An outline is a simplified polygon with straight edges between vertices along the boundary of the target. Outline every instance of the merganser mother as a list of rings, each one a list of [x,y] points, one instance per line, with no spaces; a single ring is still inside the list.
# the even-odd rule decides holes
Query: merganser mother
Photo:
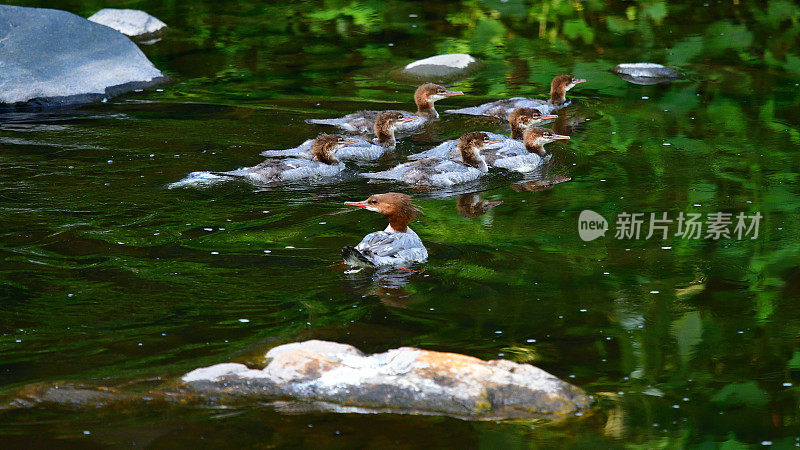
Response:
[[[426,262],[428,255],[427,251],[419,236],[407,226],[416,216],[419,211],[408,195],[390,192],[389,193],[372,195],[367,200],[358,202],[344,202],[348,205],[362,208],[382,214],[389,220],[389,224],[385,230],[371,233],[365,236],[357,246],[345,246],[341,252],[345,263],[352,266],[364,266],[368,267],[385,266],[396,266],[400,267],[416,263]]]

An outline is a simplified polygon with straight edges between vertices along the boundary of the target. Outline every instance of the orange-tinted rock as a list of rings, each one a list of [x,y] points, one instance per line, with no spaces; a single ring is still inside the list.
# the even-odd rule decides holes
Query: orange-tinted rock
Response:
[[[469,356],[404,347],[373,355],[364,355],[352,346],[330,342],[313,340],[276,347],[267,353],[268,364],[263,370],[250,369],[240,364],[222,364],[192,371],[183,377],[186,386],[203,396],[254,396],[264,400],[286,398],[311,404],[318,409],[347,412],[390,412],[416,414],[438,414],[478,420],[530,417],[535,418],[552,418],[577,413],[589,407],[593,400],[581,390],[533,366],[504,360],[485,361]]]

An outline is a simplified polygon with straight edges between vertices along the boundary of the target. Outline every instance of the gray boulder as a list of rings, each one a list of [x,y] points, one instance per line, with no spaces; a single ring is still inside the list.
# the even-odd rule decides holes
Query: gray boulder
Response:
[[[459,53],[449,54],[438,55],[412,62],[406,65],[399,73],[399,77],[412,81],[434,81],[443,82],[452,81],[467,77],[476,71],[479,66],[479,62],[469,54]]]
[[[593,399],[580,389],[534,366],[503,360],[484,361],[470,356],[405,347],[367,356],[352,346],[331,342],[312,340],[275,347],[266,354],[268,364],[262,369],[252,369],[242,364],[226,363],[198,369],[188,373],[182,378],[186,389],[202,397],[261,400],[292,399],[313,409],[343,412],[383,412],[444,415],[475,420],[518,418],[555,418],[583,411],[591,405]]]
[[[130,9],[115,9],[107,8],[99,11],[88,18],[89,21],[95,22],[112,28],[128,36],[134,37],[156,33],[167,27],[165,23],[143,11]]]
[[[134,43],[117,31],[64,11],[0,5],[0,99],[0,104],[16,104],[29,103],[43,105],[79,103],[97,100],[129,91],[154,85],[166,80],[165,76],[154,66]]]
[[[651,63],[625,63],[617,65],[610,70],[624,80],[634,84],[645,85],[649,85],[669,82],[682,77],[679,73],[673,69],[659,64]]]

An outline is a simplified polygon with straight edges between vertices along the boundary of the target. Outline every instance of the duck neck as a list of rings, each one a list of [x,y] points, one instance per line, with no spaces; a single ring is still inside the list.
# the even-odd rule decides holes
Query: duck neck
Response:
[[[408,231],[409,218],[399,214],[395,214],[386,217],[389,219],[389,227],[393,232],[400,233],[404,233]]]
[[[564,86],[555,86],[551,88],[551,95],[548,101],[551,105],[560,106],[566,103],[566,91]]]
[[[396,144],[394,129],[393,127],[376,127],[375,132],[376,130],[377,142],[382,146],[388,148],[394,148]]]
[[[421,100],[416,102],[417,104],[417,115],[422,117],[428,120],[436,119],[439,117],[438,113],[435,109],[433,103],[429,101],[423,101]]]
[[[510,138],[518,140],[522,140],[524,135],[524,129],[517,124],[515,123],[511,123],[511,133]]]
[[[542,145],[526,143],[525,146],[528,151],[532,153],[535,153],[542,157],[546,156],[546,151],[545,151],[543,146]]]
[[[473,153],[462,152],[462,159],[464,163],[476,168],[483,173],[488,172],[488,166],[484,157],[477,152]]]

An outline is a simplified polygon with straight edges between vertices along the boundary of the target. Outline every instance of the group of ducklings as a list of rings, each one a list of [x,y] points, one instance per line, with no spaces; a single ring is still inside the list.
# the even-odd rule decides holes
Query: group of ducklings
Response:
[[[549,99],[540,99],[519,97],[500,100],[473,107],[446,111],[447,113],[486,116],[507,120],[511,130],[510,136],[486,132],[468,132],[456,140],[448,140],[429,150],[408,156],[409,161],[382,172],[360,173],[362,177],[375,180],[391,180],[411,185],[435,188],[446,187],[478,179],[493,168],[519,172],[529,172],[541,165],[548,157],[543,146],[551,141],[569,139],[569,137],[535,125],[558,117],[552,113],[568,104],[565,93],[585,80],[566,74],[553,77]],[[268,150],[261,153],[269,159],[258,165],[225,172],[193,172],[188,179],[212,181],[231,177],[243,178],[259,184],[270,184],[300,180],[336,177],[345,170],[344,161],[374,161],[396,147],[396,132],[409,133],[440,117],[433,104],[438,100],[464,94],[433,83],[425,83],[417,88],[413,96],[418,110],[414,113],[403,111],[361,111],[337,118],[323,119],[308,119],[307,123],[334,126],[354,135],[322,134],[294,148],[283,150]]]

